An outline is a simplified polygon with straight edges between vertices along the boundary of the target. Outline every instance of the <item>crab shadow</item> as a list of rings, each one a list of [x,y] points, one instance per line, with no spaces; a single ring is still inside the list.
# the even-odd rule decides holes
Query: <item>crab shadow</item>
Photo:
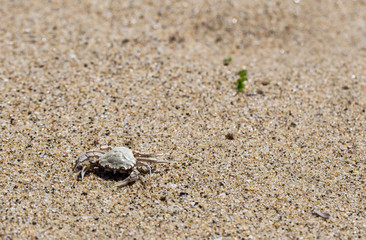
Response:
[[[89,174],[93,174],[100,178],[104,180],[111,181],[113,181],[118,182],[123,180],[129,176],[129,173],[116,173],[103,171],[102,169],[95,169],[91,171],[90,170]]]
[[[98,177],[104,180],[108,181],[112,181],[117,182],[122,181],[127,178],[130,174],[131,173],[121,173],[117,172],[115,173],[102,170],[104,169],[99,168],[95,168],[87,173],[88,174],[94,174]],[[140,176],[144,177],[149,174],[149,172],[145,170],[140,170],[139,168],[140,174]]]
[[[127,172],[125,173],[116,172],[116,173],[106,171],[102,168],[101,168],[95,167],[97,168],[91,169],[92,170],[86,172],[84,177],[86,177],[91,174],[93,174],[99,178],[108,181],[120,182],[127,178],[127,177],[131,174]],[[140,173],[139,176],[146,180],[146,178],[148,178],[150,173],[148,169],[140,168],[138,168]],[[152,168],[152,173],[159,174],[163,172],[165,172],[168,170],[163,171]],[[80,171],[82,167],[79,167],[76,172]],[[82,180],[79,174],[78,179],[78,180]],[[128,185],[133,184],[132,182]]]

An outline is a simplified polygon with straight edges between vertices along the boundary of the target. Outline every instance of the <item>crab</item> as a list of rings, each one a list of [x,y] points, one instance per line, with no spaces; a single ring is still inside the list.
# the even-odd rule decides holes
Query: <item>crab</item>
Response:
[[[113,148],[109,146],[102,146],[102,147],[88,151],[80,155],[77,159],[73,169],[74,172],[78,171],[82,180],[84,177],[86,172],[91,169],[95,167],[99,167],[103,169],[108,172],[119,173],[127,173],[130,175],[122,181],[117,187],[122,187],[128,185],[129,183],[137,181],[140,173],[136,167],[142,166],[146,167],[149,171],[151,176],[151,169],[149,163],[169,163],[166,161],[161,161],[154,158],[155,157],[161,156],[164,154],[148,153],[141,153],[130,149],[125,147],[117,147]],[[87,164],[83,166],[81,170],[79,170],[79,165],[86,160]]]

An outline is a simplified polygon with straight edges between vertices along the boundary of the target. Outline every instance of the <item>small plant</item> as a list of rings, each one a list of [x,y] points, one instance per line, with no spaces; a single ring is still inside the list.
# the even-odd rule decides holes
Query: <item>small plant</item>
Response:
[[[223,64],[226,66],[230,64],[232,60],[232,58],[233,57],[229,56],[223,60]]]
[[[239,71],[238,74],[240,77],[236,82],[236,87],[238,92],[242,92],[243,91],[245,87],[245,83],[243,82],[247,81],[247,70],[245,69],[243,69]]]

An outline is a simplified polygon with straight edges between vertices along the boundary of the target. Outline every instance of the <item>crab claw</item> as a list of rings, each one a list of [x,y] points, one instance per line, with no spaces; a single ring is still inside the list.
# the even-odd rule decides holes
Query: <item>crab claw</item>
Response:
[[[141,173],[136,169],[131,172],[131,173],[127,178],[120,182],[120,184],[116,187],[120,188],[125,186],[132,182],[133,182],[137,181],[139,177],[137,176]]]

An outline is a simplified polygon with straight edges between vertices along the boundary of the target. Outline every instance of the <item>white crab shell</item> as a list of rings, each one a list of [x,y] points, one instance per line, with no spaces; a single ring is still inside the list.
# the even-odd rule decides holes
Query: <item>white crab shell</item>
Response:
[[[100,166],[104,168],[104,169],[108,171],[119,172],[124,172],[130,170],[135,166],[137,161],[133,154],[132,150],[125,147],[117,147],[115,148],[114,148],[110,151],[100,157],[99,162]]]

